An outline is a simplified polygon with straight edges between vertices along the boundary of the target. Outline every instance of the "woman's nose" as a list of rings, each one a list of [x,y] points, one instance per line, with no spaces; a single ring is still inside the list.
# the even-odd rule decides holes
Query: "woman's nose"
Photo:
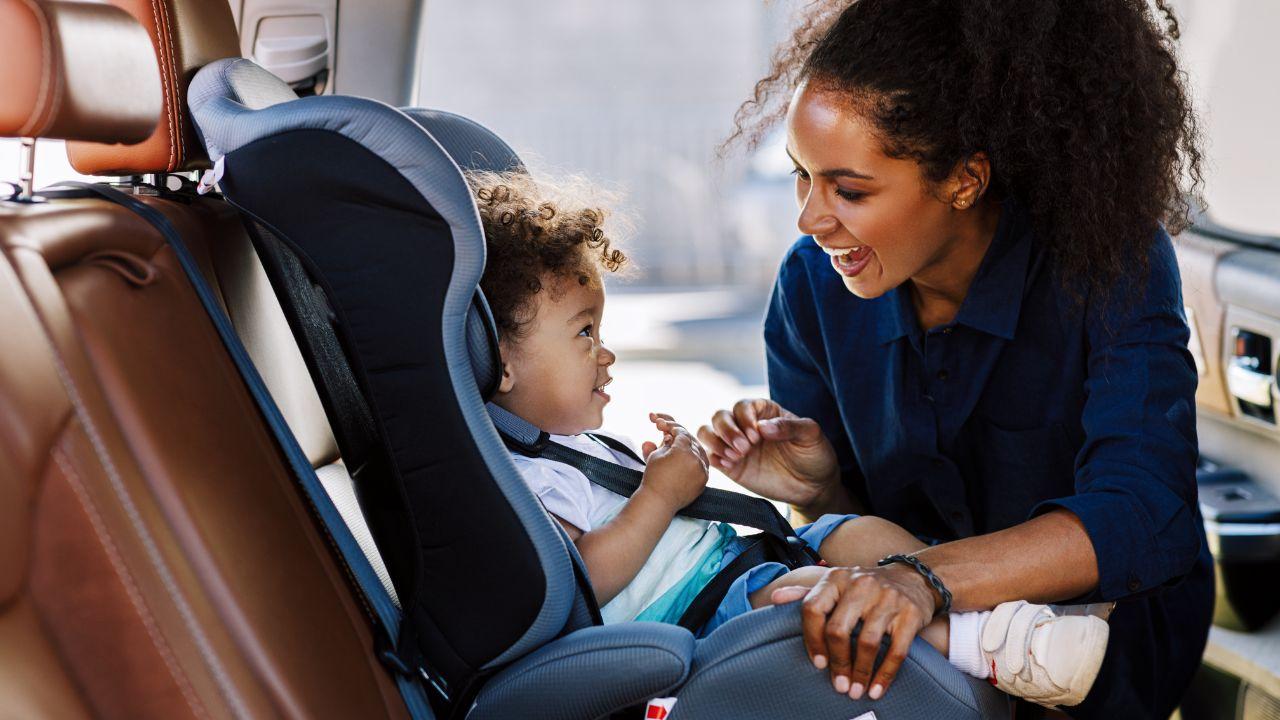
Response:
[[[799,198],[800,210],[797,220],[797,227],[803,235],[820,236],[828,234],[836,229],[838,222],[835,217],[831,215],[821,197],[821,193],[811,185],[806,193]]]

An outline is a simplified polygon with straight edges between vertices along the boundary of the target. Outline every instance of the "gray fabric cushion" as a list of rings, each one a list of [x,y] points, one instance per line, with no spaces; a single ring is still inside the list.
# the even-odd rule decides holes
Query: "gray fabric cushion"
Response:
[[[752,612],[728,622],[698,643],[689,680],[680,689],[672,720],[730,717],[746,720],[788,717],[848,719],[873,710],[879,720],[896,718],[974,720],[1009,718],[1010,707],[1007,696],[982,681],[963,675],[919,637],[889,691],[879,702],[865,698],[857,702],[833,691],[828,672],[818,670],[809,662],[800,634],[800,603],[795,603]]]
[[[694,647],[693,635],[678,626],[654,623],[626,623],[579,630],[532,653],[491,679],[479,695],[473,708],[467,715],[468,720],[508,720],[514,718],[537,718],[541,720],[581,720],[600,717],[617,710],[666,694],[686,678]],[[740,717],[734,713],[701,717]]]

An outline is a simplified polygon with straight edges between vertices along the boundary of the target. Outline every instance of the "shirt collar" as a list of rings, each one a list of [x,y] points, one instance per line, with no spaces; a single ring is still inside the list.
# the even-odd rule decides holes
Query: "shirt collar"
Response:
[[[1011,200],[1006,200],[993,238],[954,322],[1008,340],[1012,340],[1017,325],[1031,257],[1031,242],[1028,219]],[[880,343],[885,344],[906,336],[919,326],[906,287],[898,286],[879,299],[878,332]]]

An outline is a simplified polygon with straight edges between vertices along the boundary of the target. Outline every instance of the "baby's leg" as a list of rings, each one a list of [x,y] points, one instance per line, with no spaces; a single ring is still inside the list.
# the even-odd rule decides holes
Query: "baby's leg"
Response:
[[[875,567],[879,560],[889,555],[914,553],[925,548],[926,544],[906,530],[892,522],[875,516],[859,517],[843,522],[824,539],[818,553],[832,566],[845,566]]]

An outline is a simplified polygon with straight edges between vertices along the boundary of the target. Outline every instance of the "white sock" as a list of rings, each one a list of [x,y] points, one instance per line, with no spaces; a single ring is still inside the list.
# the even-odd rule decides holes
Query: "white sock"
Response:
[[[960,671],[979,679],[987,679],[990,675],[990,667],[983,659],[980,649],[981,632],[992,612],[979,612],[955,613],[949,614],[949,662]]]

